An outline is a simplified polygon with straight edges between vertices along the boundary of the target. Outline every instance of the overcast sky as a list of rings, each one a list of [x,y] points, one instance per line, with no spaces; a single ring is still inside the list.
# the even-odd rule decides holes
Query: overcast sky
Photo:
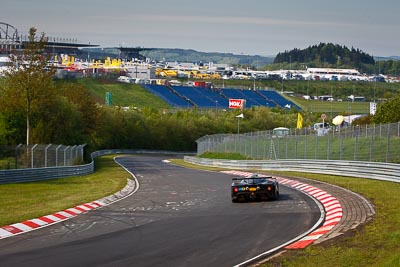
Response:
[[[1,0],[0,22],[8,23],[17,28],[20,34],[26,34],[31,27],[36,27],[39,33],[44,32],[47,36],[78,39],[79,42],[97,44],[103,47],[122,46],[126,47],[175,48],[192,49],[205,52],[217,52],[252,55],[275,55],[279,52],[296,48],[302,49],[321,42],[330,42],[360,49],[374,56],[385,56],[400,55],[400,0],[338,0],[334,1],[324,0],[164,0],[18,0]]]

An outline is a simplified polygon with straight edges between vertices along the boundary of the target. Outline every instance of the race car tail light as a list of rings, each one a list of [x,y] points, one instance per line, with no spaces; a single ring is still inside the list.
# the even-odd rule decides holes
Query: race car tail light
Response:
[[[238,188],[235,187],[233,190],[234,192],[238,192]]]
[[[272,189],[271,185],[270,187],[269,185],[267,188],[268,191],[271,191]]]

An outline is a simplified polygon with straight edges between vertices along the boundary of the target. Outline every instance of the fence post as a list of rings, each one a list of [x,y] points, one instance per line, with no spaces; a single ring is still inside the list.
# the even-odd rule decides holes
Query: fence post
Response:
[[[264,132],[264,139],[263,137],[264,144],[264,148],[263,157],[261,158],[266,159],[267,158],[266,153],[266,145],[267,141],[266,143],[267,137],[266,136],[266,132]]]
[[[56,168],[58,165],[58,149],[63,146],[61,145],[59,145],[56,149]]]
[[[354,142],[355,140],[354,147],[354,159],[356,162],[357,156],[357,143],[358,135],[356,135],[354,139],[355,139]]]
[[[31,149],[31,168],[34,168],[34,150],[38,144],[35,144]]]
[[[50,144],[46,146],[45,149],[45,165],[43,166],[47,167],[48,165],[48,148],[52,145]]]
[[[304,138],[304,159],[307,159],[307,143],[308,137],[307,139],[305,135]]]
[[[387,124],[387,141],[386,156],[386,163],[390,162],[389,161],[390,145],[390,124]]]
[[[67,146],[64,151],[64,166],[66,166],[66,155],[67,151],[70,147],[71,146]]]
[[[23,144],[19,144],[15,149],[15,169],[19,168],[17,167],[18,165],[18,150],[22,145]]]
[[[342,136],[340,133],[339,138],[339,160],[342,160]]]
[[[253,158],[253,148],[254,138],[253,133],[250,133],[250,157]]]
[[[369,157],[369,161],[372,161],[372,154],[373,140],[374,136],[372,135],[371,134],[370,141],[370,147],[369,151],[370,153]]]
[[[330,157],[330,138],[328,135],[327,146],[327,160],[331,159],[330,158],[329,155]]]
[[[397,135],[399,138],[400,134],[400,120],[397,124]]]

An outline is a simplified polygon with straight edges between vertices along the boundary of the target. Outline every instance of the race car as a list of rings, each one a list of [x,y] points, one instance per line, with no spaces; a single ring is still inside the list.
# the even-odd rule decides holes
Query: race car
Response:
[[[279,184],[277,180],[271,176],[265,176],[254,174],[250,177],[244,178],[232,178],[231,192],[232,202],[246,201],[253,200],[277,200],[279,197]]]

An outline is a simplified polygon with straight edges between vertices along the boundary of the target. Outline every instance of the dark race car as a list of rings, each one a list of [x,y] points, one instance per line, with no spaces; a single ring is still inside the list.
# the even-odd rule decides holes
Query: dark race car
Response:
[[[250,177],[246,178],[232,178],[231,192],[232,202],[246,201],[253,200],[277,200],[279,197],[279,184],[277,180],[271,176],[264,176],[255,174]]]

